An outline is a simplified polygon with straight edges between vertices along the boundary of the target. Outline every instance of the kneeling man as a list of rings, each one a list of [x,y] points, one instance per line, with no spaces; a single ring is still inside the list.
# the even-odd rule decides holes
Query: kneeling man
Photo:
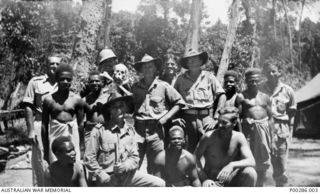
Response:
[[[184,149],[183,149],[185,142],[183,129],[179,126],[173,126],[169,131],[169,144],[167,148],[163,151],[158,154],[155,159],[155,163],[157,171],[156,170],[156,175],[162,178],[166,181],[166,186],[194,186],[196,187],[201,185],[196,168],[196,162],[195,157],[191,153]]]
[[[117,93],[111,93],[107,103],[101,108],[104,119],[106,122],[103,124],[98,124],[92,129],[85,153],[84,158],[84,162],[89,171],[94,172],[96,184],[98,186],[151,186],[165,186],[165,182],[160,178],[137,171],[139,167],[139,157],[134,128],[125,122],[125,113],[133,113],[133,100],[132,96],[122,96]]]
[[[239,116],[239,112],[237,108],[233,107],[225,107],[219,111],[220,113],[218,123],[218,127],[213,131],[207,132],[201,139],[195,151],[199,176],[201,181],[203,181],[203,186],[207,187],[214,186],[240,186],[251,187],[255,186],[257,175],[254,169],[255,165],[255,161],[245,137],[242,133],[233,130],[237,122],[236,122]],[[200,160],[202,156],[204,156],[205,161],[205,165],[203,169]]]

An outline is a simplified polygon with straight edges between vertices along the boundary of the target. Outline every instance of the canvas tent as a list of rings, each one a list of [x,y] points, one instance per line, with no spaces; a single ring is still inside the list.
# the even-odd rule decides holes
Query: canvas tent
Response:
[[[320,137],[320,73],[310,81],[302,88],[295,92],[295,96],[297,103],[297,113],[295,119],[295,135],[301,135],[316,136]]]

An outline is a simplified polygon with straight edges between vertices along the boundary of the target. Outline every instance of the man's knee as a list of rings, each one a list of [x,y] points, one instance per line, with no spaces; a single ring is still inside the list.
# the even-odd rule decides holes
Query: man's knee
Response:
[[[241,177],[241,179],[245,182],[243,182],[244,185],[242,186],[252,187],[256,185],[257,178],[257,174],[256,170],[252,167],[247,167],[245,168],[244,168],[241,174],[242,179]]]

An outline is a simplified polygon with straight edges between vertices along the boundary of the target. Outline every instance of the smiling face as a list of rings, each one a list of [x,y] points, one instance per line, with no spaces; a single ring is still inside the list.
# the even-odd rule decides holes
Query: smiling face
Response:
[[[165,74],[175,74],[177,73],[179,68],[178,64],[173,60],[175,59],[169,58],[166,62],[164,68]]]
[[[62,91],[69,90],[71,86],[71,84],[73,77],[72,73],[70,72],[64,71],[66,72],[62,72],[58,74],[57,79],[59,90],[64,90]]]
[[[226,91],[226,92],[235,90],[236,82],[236,81],[235,77],[231,76],[227,76],[224,80],[224,87]]]
[[[58,150],[55,154],[57,158],[59,161],[60,162],[64,164],[73,164],[76,160],[76,154],[73,143],[70,141],[64,141],[60,147],[59,152]]]
[[[89,78],[89,85],[90,91],[95,92],[96,92],[100,91],[101,87],[101,80],[99,75],[91,75]]]
[[[50,76],[54,76],[55,72],[57,68],[60,64],[61,60],[61,58],[57,57],[49,57],[48,60],[48,69],[47,74]]]
[[[124,121],[125,113],[128,112],[128,108],[127,104],[123,101],[117,101],[112,104],[111,104],[109,108],[109,112],[110,120],[112,120],[116,122],[122,122]]]
[[[183,148],[185,141],[184,136],[184,132],[179,130],[173,130],[173,131],[169,133],[169,138],[170,142],[169,142],[170,144],[169,145],[171,149],[181,150]]]

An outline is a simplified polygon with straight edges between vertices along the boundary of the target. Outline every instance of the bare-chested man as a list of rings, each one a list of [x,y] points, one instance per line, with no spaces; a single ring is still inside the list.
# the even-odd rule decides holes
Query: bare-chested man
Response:
[[[246,80],[247,88],[243,93],[239,94],[239,97],[236,101],[237,106],[241,111],[242,125],[242,129],[244,133],[250,144],[250,147],[256,162],[256,169],[258,176],[257,182],[256,186],[263,186],[266,176],[266,172],[270,165],[271,151],[275,151],[276,147],[273,141],[274,126],[273,119],[271,112],[271,103],[270,99],[266,94],[259,91],[258,87],[261,80],[261,71],[255,68],[251,68],[246,71],[245,76]]]
[[[60,65],[56,70],[56,77],[58,85],[58,91],[55,93],[46,97],[43,103],[42,131],[42,136],[44,151],[44,159],[50,164],[56,160],[56,158],[52,152],[51,147],[52,142],[58,137],[62,136],[66,136],[71,137],[71,140],[75,147],[75,150],[77,154],[77,159],[80,160],[80,141],[79,134],[82,134],[83,124],[83,117],[84,103],[80,97],[74,93],[70,92],[70,88],[73,77],[73,70],[71,66],[67,65]]]
[[[237,122],[239,115],[239,110],[234,107],[225,107],[219,111],[220,113],[217,128],[213,131],[206,132],[206,133],[201,139],[195,151],[199,176],[202,181],[204,187],[219,186],[243,186],[250,187],[255,186],[257,175],[255,169],[254,171],[255,162],[245,137],[242,133],[233,130]],[[200,160],[203,155],[206,163],[203,169],[202,164]]]
[[[183,129],[179,126],[173,126],[169,131],[169,144],[167,148],[163,151],[158,154],[155,159],[155,163],[157,171],[155,175],[163,178],[166,182],[166,186],[193,186],[197,187],[201,185],[196,168],[196,161],[193,155],[182,147],[185,145],[184,133]]]
[[[76,154],[73,143],[69,137],[60,136],[53,141],[52,146],[52,150],[56,157],[57,157],[57,161],[53,162],[48,169],[46,176],[48,181],[48,186],[53,186],[76,187],[86,187],[87,185],[82,164],[78,161],[76,161]]]
[[[86,122],[85,125],[85,146],[89,137],[90,137],[90,133],[94,126],[98,123],[104,123],[103,115],[101,113],[100,115],[99,107],[101,107],[107,100],[107,98],[101,98],[104,96],[99,94],[101,94],[101,92],[102,82],[99,71],[91,71],[89,75],[88,84],[90,93],[85,97],[83,99],[86,104],[85,105]]]

